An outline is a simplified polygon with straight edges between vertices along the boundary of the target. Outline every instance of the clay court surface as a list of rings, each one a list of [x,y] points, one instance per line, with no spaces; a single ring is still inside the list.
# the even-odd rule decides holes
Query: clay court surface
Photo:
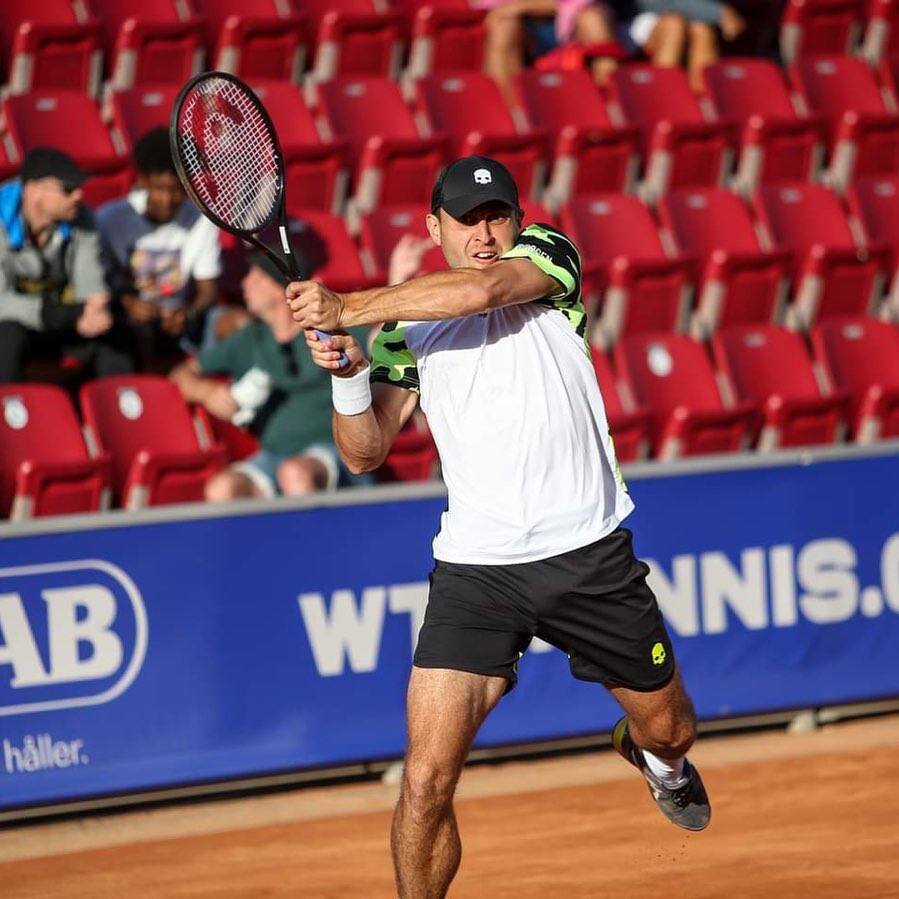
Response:
[[[805,735],[776,732],[702,739],[690,757],[700,766],[713,802],[713,821],[706,833],[688,834],[663,821],[638,775],[610,751],[536,761],[474,766],[466,770],[457,807],[464,844],[463,864],[450,897],[614,897],[618,899],[806,899],[899,899],[899,715],[831,725]],[[393,891],[386,839],[396,787],[366,783],[90,817],[0,830],[0,895],[6,899],[182,897],[390,897]]]

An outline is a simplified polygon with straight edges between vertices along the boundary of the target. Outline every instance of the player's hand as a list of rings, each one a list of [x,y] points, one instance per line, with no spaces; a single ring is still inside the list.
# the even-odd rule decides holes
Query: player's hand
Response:
[[[310,281],[292,282],[287,286],[285,293],[294,321],[302,325],[304,329],[318,329],[326,331],[338,330],[341,326],[344,304],[342,296],[319,283]]]
[[[353,336],[345,332],[332,333],[323,341],[314,330],[308,328],[305,332],[305,338],[313,360],[316,365],[329,371],[334,375],[340,377],[349,377],[357,373],[368,365],[368,360]],[[341,369],[340,361],[341,353],[345,353],[349,363]]]

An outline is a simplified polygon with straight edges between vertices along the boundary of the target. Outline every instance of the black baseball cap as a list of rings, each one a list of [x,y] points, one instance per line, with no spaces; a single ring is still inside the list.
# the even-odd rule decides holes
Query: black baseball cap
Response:
[[[70,191],[79,188],[90,176],[78,166],[72,158],[62,151],[49,147],[39,147],[31,150],[27,153],[20,168],[20,178],[23,183],[29,181],[52,177],[58,178],[63,184],[66,190]]]
[[[503,203],[521,215],[517,185],[508,169],[497,160],[484,156],[469,156],[454,161],[441,172],[433,189],[431,201],[431,210],[435,215],[441,207],[452,217],[459,218],[478,206],[490,202]]]

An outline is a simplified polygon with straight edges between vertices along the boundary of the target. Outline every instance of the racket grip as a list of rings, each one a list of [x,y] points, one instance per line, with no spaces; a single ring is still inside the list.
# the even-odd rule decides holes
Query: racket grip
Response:
[[[318,338],[323,341],[331,337],[329,333],[315,328],[315,332]],[[342,368],[348,364],[349,360],[345,353],[341,352],[339,359],[339,367]]]

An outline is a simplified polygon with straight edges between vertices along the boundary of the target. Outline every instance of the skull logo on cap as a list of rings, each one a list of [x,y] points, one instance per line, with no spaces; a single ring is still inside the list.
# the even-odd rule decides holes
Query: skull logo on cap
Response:
[[[492,182],[492,175],[490,171],[484,168],[481,168],[474,171],[473,175],[474,179],[477,184],[488,184]]]

